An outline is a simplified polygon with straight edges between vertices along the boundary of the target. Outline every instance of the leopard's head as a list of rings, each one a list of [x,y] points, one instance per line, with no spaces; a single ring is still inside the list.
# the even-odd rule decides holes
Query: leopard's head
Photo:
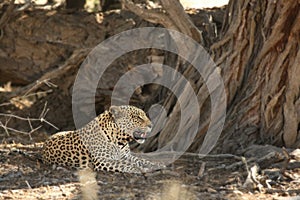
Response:
[[[144,143],[145,140],[151,131],[152,127],[152,124],[149,118],[147,117],[145,112],[137,107],[127,105],[125,106],[111,106],[109,110],[109,111],[112,115],[114,120],[123,135],[118,136],[123,138],[121,139],[130,138],[135,140],[139,143]]]

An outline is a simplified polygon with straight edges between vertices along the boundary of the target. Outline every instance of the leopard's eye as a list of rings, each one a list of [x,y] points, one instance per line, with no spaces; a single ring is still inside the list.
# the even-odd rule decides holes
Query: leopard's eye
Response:
[[[139,115],[138,118],[139,120],[144,121],[144,118],[143,117]]]

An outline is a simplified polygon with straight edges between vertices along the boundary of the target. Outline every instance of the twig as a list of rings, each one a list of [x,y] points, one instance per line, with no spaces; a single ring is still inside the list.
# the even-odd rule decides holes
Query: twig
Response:
[[[6,125],[2,125],[4,124],[0,121],[0,127],[2,127],[5,131],[8,137],[9,136],[10,136],[9,132],[8,131]]]
[[[42,117],[41,122],[44,122],[51,126],[57,130],[58,130],[60,129],[53,124],[43,118]]]
[[[227,158],[225,159],[232,158],[238,160],[242,160],[240,159],[242,158],[233,154],[204,154],[188,152],[181,152],[169,151],[165,151],[163,152],[153,153],[152,155],[164,155],[168,156],[172,155],[175,156],[189,156],[198,157],[202,159],[203,158]],[[151,154],[152,153],[148,153],[146,154],[151,156]]]
[[[45,102],[43,109],[39,117],[39,119],[44,118],[46,115],[48,111],[46,113],[46,110],[47,102]]]
[[[1,102],[0,107],[5,106],[11,105],[11,102],[4,102],[6,103],[2,103]]]
[[[201,157],[216,158],[233,158],[239,160],[241,160],[241,157],[237,156],[233,154],[210,154],[206,155],[200,154],[196,154]]]
[[[43,110],[41,114],[40,115],[40,121],[43,122],[44,122],[51,126],[57,130],[58,130],[60,129],[45,119],[46,116],[49,110],[50,109],[46,109],[47,105],[47,102],[45,102]]]
[[[31,141],[32,139],[31,134],[36,131],[42,127],[42,125],[39,126],[31,130],[28,134],[30,138]]]
[[[28,119],[28,118],[21,117],[13,114],[10,114],[0,113],[0,116],[8,117],[12,117],[17,119],[27,121]],[[40,119],[32,118],[30,118],[31,121],[40,121]]]
[[[259,164],[267,163],[266,162],[266,161],[271,159],[274,158],[278,160],[278,153],[276,152],[271,152],[266,155],[262,157],[258,158],[253,157],[248,159],[246,163],[245,160],[246,159],[242,157],[238,158],[242,161],[237,162],[227,166],[219,166],[215,168],[211,168],[207,170],[210,171],[223,169],[227,170],[234,169],[238,167],[241,167],[242,165],[246,165],[247,170],[248,169],[248,165],[245,164],[252,162],[255,162]]]
[[[223,170],[226,169],[224,170],[236,169],[236,168],[241,166],[245,164],[242,160],[241,156],[240,159],[242,161],[237,162],[227,166],[220,166],[215,168],[211,168],[207,171],[211,171],[223,169]],[[248,159],[248,162],[251,162],[255,160],[255,158],[252,158]]]
[[[242,156],[241,159],[243,164],[244,164],[248,174],[250,173],[249,169],[246,158]]]
[[[203,176],[205,169],[206,163],[204,162],[202,162],[201,166],[198,173],[198,177],[201,178]]]
[[[48,114],[49,109],[46,109],[47,103],[48,102],[46,102],[43,109],[42,113],[41,113],[39,118],[28,118],[28,117],[26,118],[22,117],[12,114],[8,114],[0,113],[0,116],[10,117],[10,118],[12,117],[20,120],[29,121],[27,120],[33,121],[37,121],[44,122],[56,129],[58,130],[60,129],[45,119],[47,112]]]
[[[18,133],[27,134],[28,134],[28,132],[20,131],[21,130],[16,130],[16,129],[4,126],[2,122],[0,122],[0,127],[2,127],[7,133],[9,135],[7,131],[8,130],[13,131]]]
[[[31,123],[29,117],[27,117],[29,125],[31,130],[33,130],[32,124]],[[29,132],[29,134],[28,134],[30,138],[30,140],[32,140],[31,133],[33,131]]]
[[[53,87],[57,88],[58,86],[54,84],[49,81],[51,79],[47,78],[49,79],[45,79],[41,81],[39,80],[37,80],[35,85],[28,89],[23,96],[25,96],[31,92],[32,91],[39,87],[40,85],[44,83],[46,85],[51,88]]]
[[[31,188],[32,190],[32,188],[28,181],[26,179],[25,182],[30,190]]]
[[[0,113],[0,116],[8,117],[8,121],[7,119],[4,125],[0,120],[0,128],[1,126],[9,137],[9,131],[13,131],[15,132],[24,134],[29,136],[30,140],[32,140],[32,138],[31,134],[33,133],[42,127],[42,125],[39,125],[39,126],[35,128],[32,126],[32,122],[34,121],[38,121],[42,123],[45,123],[49,125],[58,130],[60,129],[45,119],[46,116],[49,110],[49,109],[45,108],[47,107],[47,103],[46,101],[43,109],[39,117],[40,118],[31,118],[27,117],[27,118],[22,117],[12,114],[8,114]],[[30,131],[28,132],[18,130],[7,126],[8,123],[11,118],[15,118],[23,121],[27,121],[29,125],[30,129]]]
[[[34,93],[27,94],[27,93],[24,95],[18,98],[27,98],[33,96],[34,96],[38,95],[36,96],[41,95],[51,93],[54,91],[52,89],[48,89],[50,90],[36,92]]]
[[[49,79],[45,79],[41,81],[37,80],[35,85],[31,86],[23,95],[17,95],[13,97],[10,97],[10,98],[9,102],[7,102],[0,104],[0,106],[5,106],[13,104],[13,102],[16,102],[23,103],[19,100],[25,99],[29,97],[37,95],[38,96],[42,94],[47,94],[52,92],[54,90],[50,89],[45,91],[41,91],[33,93],[29,93],[34,90],[35,90],[40,87],[40,85],[44,83],[46,85],[51,88],[54,87],[59,87],[48,80],[51,80]]]

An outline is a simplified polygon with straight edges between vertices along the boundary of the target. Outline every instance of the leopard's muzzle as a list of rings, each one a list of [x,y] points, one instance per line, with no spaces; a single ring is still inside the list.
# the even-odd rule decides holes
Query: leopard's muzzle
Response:
[[[152,129],[152,125],[150,126],[149,126],[145,128],[141,129],[143,128],[139,128],[133,131],[133,136],[136,141],[141,144],[145,142],[146,139],[150,133]]]

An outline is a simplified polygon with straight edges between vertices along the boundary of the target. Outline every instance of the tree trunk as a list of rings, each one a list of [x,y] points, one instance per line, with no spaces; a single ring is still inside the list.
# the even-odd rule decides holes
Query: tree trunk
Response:
[[[227,120],[224,129],[224,134],[220,141],[222,145],[222,150],[227,151],[246,146],[253,143],[274,144],[279,146],[294,147],[300,147],[300,67],[300,7],[299,2],[291,0],[271,1],[261,1],[231,0],[228,6],[223,32],[220,41],[214,44],[211,48],[216,61],[222,68],[222,72],[227,93],[228,109]]]
[[[220,152],[232,152],[252,144],[271,144],[289,147],[300,147],[300,141],[300,52],[300,9],[299,2],[292,0],[266,1],[256,0],[252,1],[246,0],[231,0],[228,5],[220,39],[210,47],[211,54],[222,74],[227,96],[227,114],[224,128],[215,151]],[[193,31],[193,26],[184,14],[184,10],[178,6],[174,0],[162,0],[164,14],[159,15],[145,10],[140,11],[124,0],[125,7],[131,10],[145,19],[162,24],[166,28],[178,30],[193,38],[201,44],[205,44],[197,31]],[[198,99],[201,106],[201,118],[197,136],[190,148],[191,151],[197,151],[200,147],[210,122],[210,105],[207,91],[202,81],[198,81],[200,77],[194,78],[194,73],[190,67],[186,67],[183,73],[190,80],[194,80],[193,86],[198,93]],[[178,103],[174,104],[174,98],[167,97],[164,103],[169,109],[172,104],[174,109],[168,116],[168,120],[158,138],[150,139],[147,144],[149,151],[158,142],[160,146],[173,138],[176,131],[176,125],[179,120]],[[178,16],[185,16],[180,18],[175,16],[174,12]]]

